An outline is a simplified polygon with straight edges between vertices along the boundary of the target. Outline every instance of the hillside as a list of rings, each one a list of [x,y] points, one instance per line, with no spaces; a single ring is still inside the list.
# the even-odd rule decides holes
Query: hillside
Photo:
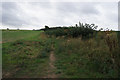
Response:
[[[90,36],[86,38],[84,38],[80,36],[75,37],[67,36],[57,36],[51,35],[51,36],[45,32],[41,31],[12,31],[8,30],[10,31],[3,31],[3,35],[2,33],[3,39],[2,55],[3,65],[2,67],[3,71],[3,78],[119,78],[119,71],[120,73],[119,65],[120,67],[119,52],[120,48],[118,46],[117,32],[101,31],[100,31],[95,34],[92,34],[95,36]],[[108,32],[110,36],[105,35],[107,34]]]

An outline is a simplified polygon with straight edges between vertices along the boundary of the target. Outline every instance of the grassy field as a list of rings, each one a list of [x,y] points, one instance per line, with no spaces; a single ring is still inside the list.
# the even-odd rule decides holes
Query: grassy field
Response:
[[[12,31],[8,31],[4,30],[6,31],[2,31],[2,35],[3,33],[2,38],[3,43],[6,42],[13,42],[17,40],[23,39],[26,40],[36,38],[38,38],[36,37],[40,35],[40,31],[32,31],[28,30],[24,31],[26,30],[22,31],[18,30],[19,31],[16,30]]]
[[[49,62],[49,58],[50,44],[49,46],[50,41],[45,39],[45,38],[41,36],[42,34],[42,32],[40,31],[3,31],[3,42],[4,42],[2,46],[4,47],[2,47],[3,67],[3,77],[15,77],[19,78],[24,77],[22,78],[27,77],[40,77],[47,76],[44,74],[48,71],[45,70],[47,70],[49,66],[48,67]]]
[[[2,65],[3,73],[3,78],[13,77],[16,78],[119,78],[119,61],[120,63],[119,56],[119,52],[120,50],[117,44],[118,44],[116,32],[112,33],[110,41],[111,40],[115,40],[115,43],[110,43],[112,44],[112,46],[116,45],[112,49],[112,51],[110,51],[111,45],[107,44],[105,40],[106,40],[106,37],[104,36],[104,32],[99,32],[96,37],[91,38],[86,40],[82,40],[81,37],[76,38],[72,38],[56,37],[52,36],[50,37],[43,32],[39,31],[3,31],[2,35],[3,39],[2,47],[3,67]]]

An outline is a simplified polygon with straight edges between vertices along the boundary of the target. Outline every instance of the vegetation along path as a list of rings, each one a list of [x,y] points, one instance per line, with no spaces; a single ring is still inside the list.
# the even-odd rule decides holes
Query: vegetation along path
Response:
[[[62,30],[56,29],[53,33],[53,31],[44,32],[38,31],[3,31],[2,48],[2,73],[3,71],[2,77],[5,78],[119,78],[120,76],[120,68],[119,70],[120,65],[120,61],[119,57],[120,53],[119,54],[120,49],[118,45],[117,33],[115,32],[110,32],[109,36],[107,36],[106,32],[101,31],[97,32],[96,31],[96,35],[89,37],[87,37],[86,29],[83,29],[84,33],[86,33],[86,36],[83,34],[84,37],[77,37],[74,32],[77,32],[82,33],[81,31],[79,32],[76,26],[75,30],[74,28],[69,28],[73,30],[68,31],[68,35],[57,35],[60,34],[59,32],[61,32],[61,34],[65,33],[60,31],[66,31],[66,29],[60,29]],[[54,33],[55,35],[56,36],[49,35]],[[48,35],[44,34],[46,33],[50,33]],[[70,31],[74,33],[72,35]],[[114,62],[111,60],[114,59]],[[58,34],[55,33],[58,32],[59,33]],[[108,44],[111,43],[111,45]]]

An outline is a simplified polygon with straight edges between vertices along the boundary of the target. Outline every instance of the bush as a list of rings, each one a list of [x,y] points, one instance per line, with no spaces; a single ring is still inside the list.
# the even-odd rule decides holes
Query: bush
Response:
[[[95,29],[98,27],[92,24],[91,25],[87,24],[83,25],[83,24],[79,22],[79,27],[76,23],[76,26],[64,27],[60,27],[46,28],[44,29],[45,33],[51,36],[53,35],[57,37],[60,36],[73,37],[73,38],[78,37],[82,36],[80,37],[84,38],[88,38],[93,37],[93,34],[97,31]]]

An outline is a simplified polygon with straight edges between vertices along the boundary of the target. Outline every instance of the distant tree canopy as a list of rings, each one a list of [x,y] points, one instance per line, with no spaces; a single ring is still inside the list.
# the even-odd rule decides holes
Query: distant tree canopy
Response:
[[[49,29],[49,27],[45,25],[45,29]]]
[[[6,29],[9,30],[9,28]]]
[[[75,24],[75,26],[63,27],[53,27],[49,28],[48,26],[45,26],[45,28],[40,30],[44,30],[46,34],[51,35],[49,36],[53,35],[57,37],[60,36],[72,37],[76,37],[83,36],[81,37],[86,38],[94,35],[92,34],[97,31],[96,30],[98,26],[95,26],[95,24],[89,24],[85,23],[85,24],[79,22],[79,24]]]

